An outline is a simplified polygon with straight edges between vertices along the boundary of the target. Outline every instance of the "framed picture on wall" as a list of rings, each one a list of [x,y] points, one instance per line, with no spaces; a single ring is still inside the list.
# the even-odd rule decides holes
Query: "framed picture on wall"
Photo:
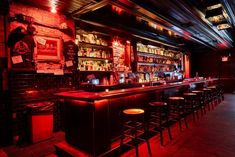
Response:
[[[36,47],[35,50],[36,59],[39,60],[60,60],[61,55],[62,51],[62,49],[61,38],[50,37],[44,36],[35,36]]]

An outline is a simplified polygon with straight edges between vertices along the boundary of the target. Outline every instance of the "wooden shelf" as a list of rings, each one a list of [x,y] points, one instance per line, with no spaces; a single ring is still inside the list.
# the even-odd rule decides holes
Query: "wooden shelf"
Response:
[[[175,64],[169,64],[159,63],[145,62],[137,62],[137,64],[143,65],[154,66],[152,65],[159,66],[175,66]]]
[[[145,71],[147,72],[142,71],[138,71],[135,73],[150,73],[150,71]],[[174,71],[159,71],[161,72],[165,72],[163,73],[167,72],[170,73]],[[155,72],[156,72],[156,71],[155,70]]]
[[[161,58],[170,59],[179,60],[176,58],[167,56],[156,54],[151,53],[141,52],[140,53],[138,50],[137,55],[142,56],[147,56],[157,58]]]
[[[79,59],[83,59],[96,60],[100,60],[104,61],[105,60],[112,61],[114,59],[110,58],[102,58],[92,57],[78,56]]]
[[[97,71],[93,70],[95,71],[89,70],[81,70],[78,72],[97,72],[110,73],[114,71]]]
[[[93,44],[91,43],[79,42],[79,46],[81,46],[93,48],[107,49],[111,49],[111,47],[102,45]]]

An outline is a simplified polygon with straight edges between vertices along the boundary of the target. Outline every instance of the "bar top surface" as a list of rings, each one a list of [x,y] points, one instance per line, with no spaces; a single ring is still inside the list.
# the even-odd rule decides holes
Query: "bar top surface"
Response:
[[[192,84],[208,82],[214,81],[219,79],[214,78],[212,79],[203,80],[187,81],[173,83],[169,83],[162,85],[151,86],[139,87],[130,88],[126,89],[122,89],[114,90],[106,92],[89,92],[82,90],[75,90],[57,93],[54,94],[60,98],[72,99],[77,100],[88,101],[92,101],[104,99],[109,98],[120,97],[126,95],[136,94],[139,93],[148,92],[156,90],[161,90],[173,88],[182,86],[186,86]]]

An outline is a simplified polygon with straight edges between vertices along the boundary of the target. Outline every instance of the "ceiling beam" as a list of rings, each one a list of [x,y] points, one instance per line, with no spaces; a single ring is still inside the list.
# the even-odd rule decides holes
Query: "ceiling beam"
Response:
[[[149,8],[147,8],[147,9],[138,4],[131,1],[128,1],[128,4],[124,2],[126,2],[127,1],[119,0],[114,0],[110,2],[110,3],[123,9],[128,12],[130,12],[135,15],[139,15],[137,16],[143,17],[154,23],[156,23],[162,26],[163,27],[168,29],[174,32],[175,32],[180,35],[185,37],[185,36],[193,41],[197,42],[206,46],[212,49],[214,49],[216,48],[212,46],[204,41],[201,40],[196,37],[191,36],[187,34],[183,34],[182,32],[178,31],[175,30],[169,27],[170,26],[176,26],[182,30],[185,30],[185,28],[183,28],[181,24],[174,22],[170,19],[159,14]],[[163,21],[166,23],[168,23],[168,26],[166,26],[162,24],[157,23],[159,22],[159,20]],[[145,13],[141,13],[144,11],[145,11]]]
[[[177,49],[181,49],[183,48],[173,45],[169,44],[164,41],[161,41],[158,39],[150,37],[147,35],[142,31],[138,31],[131,29],[127,27],[123,28],[117,28],[109,26],[110,25],[103,24],[96,22],[83,19],[77,18],[75,18],[75,20],[83,22],[89,24],[99,27],[111,30],[117,32],[133,35],[131,36],[136,37],[142,39],[143,39],[157,43],[165,46]]]
[[[202,21],[202,17],[199,16],[198,11],[195,7],[192,6],[188,3],[181,0],[176,0],[177,4],[178,4],[187,12],[183,12],[187,15],[184,16],[190,15],[190,17],[194,19],[197,25],[201,32],[209,35],[213,38],[222,43],[225,41],[230,45],[227,46],[232,47],[231,38],[223,35],[223,31],[213,30],[215,29],[203,20]]]
[[[94,1],[92,1],[86,5],[68,14],[69,15],[74,16],[76,15],[77,17],[88,12],[94,11],[105,6],[109,4],[110,0],[103,0],[99,2],[97,2],[93,0]]]

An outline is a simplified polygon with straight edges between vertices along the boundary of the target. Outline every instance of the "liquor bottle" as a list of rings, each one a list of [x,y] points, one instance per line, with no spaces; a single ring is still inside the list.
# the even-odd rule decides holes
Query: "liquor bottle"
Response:
[[[89,57],[95,57],[94,53],[94,49],[91,49]]]

